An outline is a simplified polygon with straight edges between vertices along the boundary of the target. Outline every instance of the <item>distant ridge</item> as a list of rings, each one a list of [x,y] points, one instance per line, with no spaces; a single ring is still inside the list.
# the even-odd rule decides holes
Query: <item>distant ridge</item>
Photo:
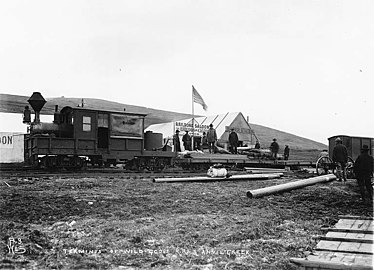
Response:
[[[173,112],[126,104],[104,100],[91,98],[84,98],[84,108],[101,110],[125,112],[124,111],[131,113],[140,113],[147,114],[145,125],[147,127],[152,124],[176,121],[192,117],[190,114],[186,114]],[[16,95],[0,94],[0,112],[15,113],[23,113],[24,106],[29,105],[27,101],[30,97]],[[82,98],[67,98],[63,97],[53,98],[45,98],[47,102],[41,112],[42,114],[53,115],[55,109],[55,105],[58,105],[60,109],[66,106],[75,107],[82,104]]]
[[[91,98],[84,98],[84,108],[111,111],[119,111],[123,112],[125,107],[126,112],[147,114],[145,125],[147,127],[152,124],[176,121],[193,117],[189,114],[180,113],[156,109],[104,100]],[[285,144],[289,145],[291,149],[308,149],[319,150],[326,149],[327,145],[305,138],[282,131],[256,124],[249,123],[252,129],[253,129],[263,148],[269,147],[273,139],[276,138],[282,150]],[[0,112],[11,113],[23,113],[24,106],[29,105],[27,101],[30,97],[8,94],[0,94]],[[58,105],[60,109],[65,106],[76,107],[81,104],[82,100],[81,98],[66,98],[68,97],[46,98],[47,102],[42,110],[42,114],[53,114],[54,112],[55,105]]]

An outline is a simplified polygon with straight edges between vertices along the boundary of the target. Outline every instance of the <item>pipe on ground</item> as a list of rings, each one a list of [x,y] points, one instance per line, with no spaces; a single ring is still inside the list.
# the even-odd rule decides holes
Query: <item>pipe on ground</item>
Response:
[[[252,174],[267,174],[280,173],[284,173],[287,171],[276,171],[260,170],[248,170],[245,172]]]
[[[308,186],[313,185],[319,183],[328,182],[336,179],[336,176],[333,174],[327,174],[329,175],[320,176],[296,181],[282,184],[263,188],[252,190],[247,191],[247,197],[252,198],[257,198],[265,196],[276,193],[288,191]]]
[[[173,178],[155,178],[154,177],[153,182],[183,182],[204,181],[225,181],[246,180],[263,180],[279,178],[284,174],[281,173],[273,173],[269,174],[259,174],[233,175],[229,177],[208,177],[204,176],[198,177]]]
[[[268,168],[253,168],[245,167],[244,169],[249,173],[284,173],[288,171],[285,169]]]
[[[253,171],[260,170],[258,171],[263,171],[265,170],[278,172],[279,171],[284,171],[282,172],[286,171],[286,169],[280,168],[274,168],[258,167],[244,167],[245,170]]]

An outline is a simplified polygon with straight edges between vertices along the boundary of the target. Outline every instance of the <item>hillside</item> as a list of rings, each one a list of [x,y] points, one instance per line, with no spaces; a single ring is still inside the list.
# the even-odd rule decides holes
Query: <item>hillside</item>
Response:
[[[125,108],[127,112],[148,114],[145,123],[146,127],[152,124],[156,124],[166,122],[177,121],[191,117],[190,114],[186,114],[166,111],[155,109],[139,106],[124,104],[116,102],[98,99],[86,98],[84,100],[84,107],[90,109],[113,111],[118,111],[123,112]],[[16,95],[0,94],[0,112],[17,113],[22,113],[25,105],[29,105],[27,101],[30,97]],[[55,106],[58,105],[60,109],[66,106],[76,107],[82,103],[82,98],[66,98],[62,97],[54,98],[45,98],[47,102],[42,110],[41,114],[53,115]]]
[[[276,138],[278,143],[279,143],[282,150],[286,144],[292,149],[316,149],[321,150],[327,148],[327,145],[305,138],[285,132],[256,124],[250,124],[251,128],[255,131],[256,136],[258,137],[263,148],[269,147],[273,139]]]
[[[119,111],[123,112],[125,107],[127,112],[147,114],[145,125],[146,127],[152,124],[182,120],[192,116],[188,114],[167,111],[139,106],[98,99],[84,98],[84,108],[113,111]],[[250,124],[261,144],[265,148],[269,146],[273,138],[277,138],[282,150],[284,146],[287,143],[291,149],[315,149],[319,150],[327,148],[327,146],[321,143],[285,132],[260,125],[250,123]],[[16,95],[4,94],[0,94],[0,112],[13,113],[22,113],[25,105],[29,105],[27,101],[30,97]],[[79,98],[67,98],[63,97],[53,98],[46,98],[47,102],[42,110],[42,114],[54,114],[54,105],[58,105],[60,109],[65,106],[77,107],[83,101]]]

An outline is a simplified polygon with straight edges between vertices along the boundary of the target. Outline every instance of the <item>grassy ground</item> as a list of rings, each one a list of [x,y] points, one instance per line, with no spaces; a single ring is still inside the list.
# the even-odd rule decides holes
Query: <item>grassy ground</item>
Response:
[[[129,179],[125,176],[90,177],[77,179],[67,178],[38,178],[22,179],[10,178],[0,180],[0,268],[24,269],[296,269],[289,261],[289,257],[305,257],[317,243],[316,235],[324,235],[320,228],[331,226],[338,220],[338,216],[343,214],[372,216],[373,205],[360,202],[355,180],[351,180],[345,185],[338,182],[317,185],[285,193],[257,199],[248,199],[245,194],[248,190],[313,176],[303,172],[291,174],[278,180],[195,183],[152,183],[150,179]],[[22,254],[9,254],[7,246],[10,237],[19,238],[26,252]]]

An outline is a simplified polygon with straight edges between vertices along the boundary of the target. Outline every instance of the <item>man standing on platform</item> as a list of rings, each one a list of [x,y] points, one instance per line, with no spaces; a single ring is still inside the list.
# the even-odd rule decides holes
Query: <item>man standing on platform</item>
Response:
[[[214,153],[215,151],[215,143],[217,140],[217,136],[216,131],[213,127],[213,124],[210,124],[209,127],[210,127],[208,131],[207,132],[207,140],[209,148],[209,153]]]
[[[285,145],[284,154],[284,160],[288,160],[290,151],[290,149],[288,145]]]
[[[239,140],[238,137],[237,133],[234,130],[234,128],[231,128],[231,133],[229,135],[229,141],[231,149],[231,153],[233,154],[237,154],[237,148]]]
[[[179,135],[179,130],[176,130],[176,131],[173,137],[174,151],[177,152],[181,152],[180,140]]]
[[[188,133],[188,131],[185,131],[185,135],[183,135],[182,139],[184,146],[185,150],[191,151],[192,149],[192,142],[191,137]]]
[[[277,159],[277,155],[279,151],[279,145],[274,137],[273,141],[270,146],[270,149],[272,153],[272,158],[276,160]]]

